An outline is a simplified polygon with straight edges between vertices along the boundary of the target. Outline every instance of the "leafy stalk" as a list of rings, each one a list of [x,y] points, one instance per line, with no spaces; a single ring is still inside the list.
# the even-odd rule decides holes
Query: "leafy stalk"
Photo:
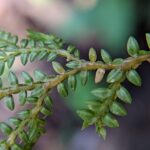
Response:
[[[62,96],[68,96],[68,86],[73,90],[76,90],[77,79],[75,75],[80,74],[82,86],[87,84],[89,72],[95,72],[95,83],[98,83],[102,81],[104,76],[106,76],[107,87],[94,88],[91,93],[95,96],[96,100],[89,101],[87,106],[85,109],[76,111],[83,120],[83,129],[91,125],[95,125],[97,133],[105,139],[107,132],[106,128],[108,127],[112,128],[119,127],[119,123],[115,117],[116,116],[125,116],[127,112],[123,104],[126,103],[130,104],[132,101],[131,93],[121,84],[127,79],[128,81],[136,86],[141,86],[142,82],[140,76],[136,70],[144,61],[150,62],[150,51],[144,50],[140,50],[138,42],[132,37],[129,38],[127,45],[127,52],[131,56],[125,59],[117,58],[113,60],[110,54],[104,49],[101,50],[101,60],[98,61],[97,52],[94,48],[90,48],[88,56],[89,56],[89,60],[80,59],[80,51],[72,45],[69,45],[65,51],[63,44],[64,44],[63,40],[57,37],[29,30],[27,39],[23,39],[18,43],[18,37],[5,32],[0,32],[0,77],[5,72],[5,63],[11,69],[17,56],[20,57],[21,62],[23,65],[27,65],[28,61],[32,62],[36,60],[47,60],[48,62],[52,62],[52,66],[55,72],[55,75],[48,75],[39,70],[34,70],[34,77],[31,77],[30,74],[24,71],[21,74],[24,82],[20,83],[15,73],[10,70],[9,73],[8,78],[10,85],[5,87],[1,78],[0,79],[0,99],[5,101],[5,104],[12,112],[15,108],[15,102],[14,95],[18,94],[19,103],[26,107],[15,116],[8,119],[7,123],[3,122],[0,123],[0,131],[7,137],[0,142],[0,149],[7,150],[31,150],[38,139],[45,131],[45,117],[46,117],[52,114],[52,105],[53,107],[52,99],[49,95],[53,88],[57,87],[58,93]],[[64,66],[56,60],[57,57],[63,57],[67,60]],[[149,47],[150,39],[148,34],[146,34],[146,39]],[[27,109],[29,104],[31,109]],[[68,80],[68,83],[63,81]]]

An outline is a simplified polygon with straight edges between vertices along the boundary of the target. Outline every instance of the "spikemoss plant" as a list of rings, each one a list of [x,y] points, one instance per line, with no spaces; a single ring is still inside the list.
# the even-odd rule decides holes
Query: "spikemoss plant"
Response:
[[[127,59],[117,58],[113,60],[108,52],[103,49],[100,51],[101,55],[101,60],[98,56],[94,48],[90,48],[89,53],[89,60],[84,60],[80,58],[80,51],[71,45],[64,49],[64,44],[63,40],[57,37],[29,30],[27,39],[23,39],[18,43],[18,37],[5,32],[0,32],[0,75],[4,74],[5,65],[7,65],[10,69],[8,77],[9,83],[8,87],[3,86],[3,82],[0,78],[0,99],[4,101],[6,106],[12,111],[15,109],[14,95],[18,95],[20,105],[26,105],[30,104],[30,108],[26,107],[15,116],[9,118],[7,122],[0,122],[0,129],[4,136],[0,143],[0,150],[31,150],[38,139],[45,131],[45,117],[52,115],[52,107],[53,105],[51,97],[48,96],[56,86],[59,95],[66,97],[69,94],[67,89],[70,88],[75,91],[76,87],[76,75],[80,74],[82,85],[85,85],[87,81],[89,72],[95,71],[95,83],[100,83],[106,74],[107,87],[100,87],[92,90],[91,92],[97,99],[93,101],[89,101],[88,105],[84,109],[76,111],[83,120],[83,129],[91,125],[95,125],[98,134],[105,139],[106,137],[106,127],[115,128],[120,126],[115,116],[124,116],[128,113],[124,107],[124,103],[131,103],[132,99],[130,93],[122,84],[126,79],[136,86],[141,86],[141,79],[136,69],[145,61],[150,62],[150,51],[144,50],[140,50],[138,43],[133,37],[130,37],[127,43],[127,51],[130,56]],[[21,74],[24,80],[23,84],[19,82],[17,77],[11,69],[16,57],[20,56],[21,64],[26,65],[28,61],[32,62],[36,59],[42,60],[45,59],[49,62],[52,62],[52,66],[57,75],[48,75],[39,70],[34,70],[34,77],[31,77],[29,73],[24,71]],[[62,57],[66,58],[65,67],[55,60],[58,57]],[[150,34],[146,34],[146,38],[149,49],[150,47]],[[64,83],[65,80],[69,81]]]

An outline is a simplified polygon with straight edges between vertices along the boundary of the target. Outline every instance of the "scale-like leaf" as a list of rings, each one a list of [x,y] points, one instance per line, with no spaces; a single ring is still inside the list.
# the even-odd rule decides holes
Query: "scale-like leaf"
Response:
[[[113,103],[110,108],[110,111],[114,114],[119,116],[123,116],[127,115],[127,111],[126,110],[121,104],[117,102],[113,102]]]
[[[112,96],[112,90],[111,90],[107,88],[98,88],[96,89],[91,91],[92,94],[97,97],[101,99],[105,99]]]
[[[32,51],[30,54],[30,62],[32,62],[37,58],[38,54],[38,52]]]
[[[119,99],[126,103],[130,103],[129,104],[133,101],[132,100],[131,96],[129,92],[126,88],[122,86],[117,92],[117,95]]]
[[[8,68],[11,68],[15,60],[15,58],[16,57],[12,56],[7,60],[7,64]]]
[[[57,90],[60,95],[64,97],[68,96],[68,91],[66,87],[63,83],[61,83],[57,85]]]
[[[34,72],[34,76],[36,80],[41,81],[45,79],[46,79],[47,75],[40,70],[35,70]]]
[[[23,131],[18,132],[20,133],[18,134],[20,139],[26,143],[28,143],[29,138],[28,137],[28,136],[25,131],[21,130]]]
[[[28,53],[22,53],[20,57],[21,61],[22,64],[25,65],[26,65],[26,64],[28,60]]]
[[[1,122],[0,125],[0,130],[1,130],[3,134],[8,135],[12,132],[12,128],[10,126],[3,122]]]
[[[5,63],[2,61],[0,61],[0,75],[2,75],[4,71],[5,67]]]
[[[129,55],[132,56],[138,56],[138,52],[140,48],[139,49],[139,45],[137,41],[134,37],[130,37],[128,40],[127,45],[127,50]]]
[[[136,86],[141,86],[141,84],[142,84],[140,75],[138,74],[136,70],[132,70],[128,71],[126,75],[128,80],[129,81]]]
[[[105,141],[107,134],[106,129],[104,128],[100,128],[98,132],[98,133]]]
[[[50,62],[55,60],[57,56],[58,55],[54,52],[52,52],[48,55],[47,60],[47,61],[51,61]]]
[[[95,83],[97,83],[101,82],[104,76],[105,72],[105,70],[100,68],[101,69],[97,69],[95,76]]]
[[[8,122],[9,120],[9,124],[14,125],[12,126],[16,125],[14,126],[19,126],[22,120],[18,118],[14,117],[10,117],[12,118],[9,118]]]
[[[14,101],[13,96],[9,96],[5,98],[5,103],[6,105],[11,111],[14,110],[15,105]]]
[[[42,107],[40,111],[43,115],[47,116],[51,115],[52,112],[46,108],[44,107]]]
[[[33,82],[33,81],[32,77],[26,72],[24,71],[22,72],[22,76],[24,79],[25,83],[27,83],[28,84]]]
[[[120,80],[123,76],[123,71],[120,69],[114,69],[110,71],[107,77],[107,82],[109,83],[113,83]]]
[[[11,71],[10,70],[8,78],[11,85],[17,85],[18,84],[18,80],[15,74],[16,73],[14,73]]]
[[[68,77],[68,84],[71,89],[74,90],[76,89],[77,79],[76,81],[76,76],[74,75],[72,75]]]
[[[89,53],[89,59],[91,62],[95,62],[97,60],[97,56],[96,52],[94,48],[90,48]]]
[[[38,59],[41,60],[45,59],[47,56],[47,52],[45,51],[41,51],[38,55]]]
[[[22,147],[20,145],[16,144],[14,144],[13,146],[12,144],[11,150],[22,150]]]
[[[147,44],[148,46],[150,50],[150,33],[148,33],[147,32],[146,37]]]
[[[44,100],[45,104],[48,108],[51,108],[52,106],[52,102],[53,104],[52,99],[52,98],[48,96],[46,96]]]
[[[82,71],[80,72],[81,82],[82,85],[85,86],[88,80],[89,74],[89,72],[85,70],[86,71]]]
[[[105,126],[112,128],[115,128],[119,127],[119,123],[118,122],[115,118],[115,117],[110,114],[108,114],[104,116],[102,120],[102,122],[103,122]]]
[[[19,94],[19,101],[21,105],[24,105],[26,102],[27,95],[27,91],[21,91]]]
[[[24,110],[18,113],[18,114],[21,119],[23,119],[27,118],[30,114],[30,110]]]
[[[55,71],[56,72],[60,74],[65,73],[65,71],[61,64],[57,62],[53,61],[52,64],[52,66]]]
[[[79,62],[75,61],[71,61],[66,64],[67,67],[72,69],[76,68],[80,66]]]
[[[110,55],[106,50],[102,49],[101,51],[101,55],[102,59],[106,64],[107,62],[107,64],[112,62],[112,59]]]

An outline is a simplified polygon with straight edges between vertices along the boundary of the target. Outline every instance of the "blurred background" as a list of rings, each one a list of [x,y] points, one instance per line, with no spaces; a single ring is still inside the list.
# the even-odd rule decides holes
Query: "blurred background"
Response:
[[[104,48],[108,50],[113,57],[121,57],[125,58],[127,56],[126,49],[126,43],[129,36],[132,35],[136,37],[139,42],[142,50],[143,49],[147,48],[145,37],[145,33],[150,31],[150,0],[85,0],[87,1],[80,0],[0,0],[0,30],[5,30],[13,33],[19,35],[19,38],[26,37],[26,29],[30,28],[37,31],[54,34],[64,39],[68,44],[71,43],[81,50],[81,57],[85,59],[88,57],[87,51],[90,47],[94,47],[100,56],[100,48]],[[84,87],[81,86],[80,81],[78,81],[78,87],[76,92],[70,94],[68,98],[64,100],[55,92],[54,92],[52,97],[55,97],[54,102],[54,116],[47,118],[47,128],[48,132],[40,138],[37,144],[35,145],[34,150],[121,150],[150,150],[150,146],[149,142],[150,136],[150,102],[149,98],[150,82],[150,64],[145,63],[138,70],[143,79],[143,83],[142,88],[136,88],[126,83],[125,84],[132,94],[134,99],[132,105],[126,106],[128,112],[128,116],[123,118],[119,118],[121,128],[109,130],[107,139],[104,142],[95,132],[94,126],[82,131],[80,130],[82,122],[76,114],[76,110],[84,107],[87,100],[92,99],[90,92],[90,90],[99,85],[95,85],[93,82],[93,75],[91,74],[88,84]],[[43,62],[38,61],[32,64],[28,64],[25,68],[21,65],[20,60],[17,60],[13,68],[17,74],[18,73],[26,69],[32,74],[33,70],[39,68],[48,73],[52,73],[51,66],[47,62]],[[7,110],[1,102],[0,107],[0,121],[6,120],[12,113]],[[18,104],[18,109],[20,109]]]

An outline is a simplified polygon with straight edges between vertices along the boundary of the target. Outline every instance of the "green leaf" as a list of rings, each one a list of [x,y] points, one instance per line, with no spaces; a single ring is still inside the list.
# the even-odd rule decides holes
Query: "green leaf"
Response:
[[[99,112],[100,108],[102,104],[103,103],[99,100],[91,100],[89,101],[88,102],[88,106],[89,110],[92,110],[94,112]]]
[[[114,114],[119,116],[123,116],[127,115],[127,111],[126,110],[121,104],[117,102],[113,102],[113,103],[110,108],[110,111]]]
[[[17,44],[18,40],[18,36],[11,36],[9,39],[12,43]]]
[[[38,54],[38,52],[32,51],[30,54],[30,62],[32,62],[37,58]]]
[[[125,61],[121,58],[117,58],[113,60],[112,64],[114,64],[118,65],[123,63]]]
[[[116,128],[119,127],[119,123],[118,122],[111,114],[108,114],[104,116],[102,120],[102,122],[103,122],[105,126],[112,128]]]
[[[18,47],[14,45],[10,45],[6,47],[5,50],[5,51],[9,52],[13,52],[17,50],[18,48]]]
[[[56,72],[60,74],[65,73],[65,71],[61,64],[57,62],[53,61],[52,64],[52,66],[55,71]]]
[[[2,143],[1,145],[0,143],[0,150],[7,150],[7,146],[6,143]]]
[[[20,133],[18,134],[20,139],[26,143],[28,143],[29,138],[28,137],[28,136],[25,131],[21,130],[23,131],[18,132]]]
[[[34,97],[38,97],[42,95],[40,94],[42,94],[44,90],[42,86],[38,86],[40,87],[36,87],[33,91],[32,89],[31,96]]]
[[[39,41],[37,42],[36,40],[36,43],[37,47],[44,48],[45,45],[43,41]]]
[[[80,74],[81,79],[81,83],[83,86],[86,85],[86,84],[88,80],[89,72],[85,70],[86,71],[81,71]]]
[[[102,59],[106,64],[107,62],[107,64],[112,62],[112,59],[108,52],[106,50],[102,49],[101,51],[101,55]]]
[[[95,62],[97,60],[97,56],[96,52],[94,48],[90,48],[89,53],[89,59],[91,62]]]
[[[106,129],[104,128],[100,128],[98,132],[98,133],[105,141],[107,134]]]
[[[0,75],[2,75],[4,71],[5,67],[5,62],[1,61],[0,62]]]
[[[8,122],[9,120],[9,124],[17,126],[19,126],[22,120],[15,117],[10,117],[12,118],[9,118]]]
[[[13,144],[15,145],[12,145],[11,150],[22,150],[21,146],[17,144]]]
[[[48,116],[52,114],[52,112],[46,108],[44,107],[42,107],[40,111],[43,115]]]
[[[77,82],[76,77],[75,75],[70,75],[68,78],[68,84],[71,89],[75,91]]]
[[[12,132],[12,128],[10,126],[3,122],[1,122],[0,125],[0,130],[1,130],[3,134],[8,135]]]
[[[29,29],[28,32],[28,37],[34,40],[39,40],[43,42],[47,42],[47,44],[50,43],[50,44],[54,42],[55,39],[56,41],[56,37],[52,35],[48,35],[43,33],[33,31]]]
[[[141,84],[141,78],[137,72],[136,70],[131,70],[127,72],[126,76],[128,80],[129,81],[136,86],[141,86],[142,82]]]
[[[79,62],[75,61],[71,61],[66,64],[67,67],[72,69],[76,68],[80,66]]]
[[[80,109],[82,110],[78,110],[77,113],[83,120],[91,120],[89,119],[93,118],[94,114],[93,111],[92,111],[88,109]]]
[[[38,100],[38,98],[36,97],[29,96],[31,97],[27,97],[27,101],[30,103],[36,103]]]
[[[22,73],[22,77],[23,77],[26,84],[29,84],[33,82],[33,79],[32,78],[27,72],[23,71]]]
[[[0,53],[0,57],[6,57],[8,55],[3,51],[1,49]]]
[[[37,119],[33,119],[29,121],[28,126],[30,128],[35,128],[41,124],[37,121],[40,121]]]
[[[21,119],[23,119],[27,118],[30,114],[30,110],[24,110],[18,113],[18,114]]]
[[[100,98],[101,99],[105,99],[112,96],[112,91],[110,89],[106,88],[98,88],[96,89],[91,91],[91,93],[95,96]]]
[[[3,83],[1,77],[0,79],[0,88],[4,87],[3,86]]]
[[[28,44],[28,40],[26,39],[22,39],[20,43],[21,48],[26,48]]]
[[[23,65],[27,65],[26,64],[28,60],[28,53],[22,53],[21,56],[20,60],[21,58],[21,62]]]
[[[67,47],[67,51],[70,53],[74,53],[74,52],[76,49],[74,45],[70,45]]]
[[[19,103],[22,105],[24,105],[26,102],[27,95],[27,91],[21,91],[19,94]]]
[[[131,96],[129,92],[125,87],[122,87],[117,91],[117,95],[119,99],[126,103],[130,103],[129,104],[133,101],[132,100]]]
[[[28,137],[29,135],[29,139],[31,142],[36,141],[36,140],[38,136],[38,132],[37,128],[34,128],[29,132]]]
[[[7,43],[3,41],[0,41],[0,48],[5,48],[7,45]]]
[[[43,60],[46,56],[47,58],[47,51],[41,51],[38,55],[38,59],[41,60]]]
[[[52,52],[48,55],[47,60],[47,61],[51,61],[50,62],[56,59],[57,55],[55,52]]]
[[[11,111],[14,110],[15,105],[14,100],[12,96],[9,96],[5,98],[5,103],[6,105]]]
[[[135,57],[133,56],[138,56],[138,52],[140,48],[139,49],[139,45],[137,41],[134,37],[130,37],[128,40],[127,45],[127,51],[129,55]]]
[[[74,52],[74,56],[78,58],[80,58],[80,52],[77,48]]]
[[[17,85],[18,84],[18,80],[15,74],[11,71],[10,70],[8,77],[8,79],[11,85]]]
[[[47,75],[40,70],[35,70],[34,72],[34,76],[36,80],[41,81],[47,78]]]
[[[48,108],[51,108],[52,106],[52,102],[53,104],[51,97],[47,96],[46,96],[44,100],[45,104]]]
[[[28,46],[31,48],[35,48],[36,44],[35,40],[31,40],[31,38],[28,43]]]
[[[15,60],[15,58],[16,57],[12,56],[7,60],[7,64],[8,68],[11,68]]]
[[[84,121],[82,126],[82,130],[86,128],[90,125],[94,124],[96,120],[96,116],[95,118],[94,114],[95,116],[94,112],[93,112],[90,110],[86,109],[82,109],[82,110],[77,111],[77,113],[83,120]]]
[[[64,97],[68,96],[68,91],[66,87],[63,83],[61,83],[57,85],[57,90],[60,95]]]
[[[114,69],[110,71],[107,77],[107,82],[109,83],[113,83],[120,80],[121,78],[122,80],[123,75],[123,71],[120,69]]]
[[[150,33],[146,33],[146,39],[149,50],[150,48]]]

